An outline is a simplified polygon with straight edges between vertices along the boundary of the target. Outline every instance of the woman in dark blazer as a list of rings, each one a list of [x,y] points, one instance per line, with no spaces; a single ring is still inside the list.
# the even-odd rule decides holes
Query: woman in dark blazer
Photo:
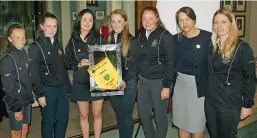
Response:
[[[204,30],[199,29],[195,27],[196,21],[196,16],[192,8],[188,7],[181,7],[176,14],[176,21],[179,28],[182,31],[174,36],[175,46],[175,57],[176,77],[174,86],[174,90],[172,102],[173,121],[174,125],[179,128],[179,134],[180,138],[186,138],[190,137],[190,135],[194,138],[202,138],[206,122],[204,110],[204,96],[208,89],[208,63],[207,65],[208,50],[211,40],[211,33]]]

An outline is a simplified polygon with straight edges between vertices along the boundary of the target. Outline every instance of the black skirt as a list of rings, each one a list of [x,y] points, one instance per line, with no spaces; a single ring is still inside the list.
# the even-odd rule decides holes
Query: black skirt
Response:
[[[74,82],[72,86],[71,97],[72,100],[77,101],[94,101],[99,100],[107,98],[105,97],[92,97],[91,94],[90,89],[89,91],[90,87],[91,86],[83,84]]]

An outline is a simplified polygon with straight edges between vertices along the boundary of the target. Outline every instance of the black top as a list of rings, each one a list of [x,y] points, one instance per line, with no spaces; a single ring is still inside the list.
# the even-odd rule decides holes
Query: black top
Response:
[[[215,55],[212,54],[212,47],[210,48],[209,61],[209,90],[206,96],[206,101],[211,103],[214,105],[218,105],[233,108],[241,108],[242,106],[246,108],[251,108],[255,102],[253,100],[255,92],[255,61],[253,52],[250,46],[246,42],[242,42],[239,46],[237,45],[234,52],[234,57],[228,63],[223,61],[221,55],[216,51]]]
[[[174,35],[175,47],[175,62],[176,72],[179,72],[184,74],[191,75],[195,76],[195,77],[197,88],[198,97],[206,96],[205,95],[205,94],[208,90],[208,63],[207,65],[208,59],[208,50],[211,43],[211,33],[204,30],[200,30],[200,33],[196,36],[192,38],[188,38],[182,34],[178,34]]]
[[[53,87],[62,85],[66,83],[67,81],[67,77],[66,71],[64,67],[64,53],[62,48],[58,40],[55,35],[53,45],[51,42],[50,38],[42,35],[40,36],[39,36],[37,40],[31,44],[30,45],[28,49],[28,54],[30,59],[31,75],[33,86],[33,90],[38,98],[44,96],[42,89],[43,86],[48,86]]]
[[[16,112],[22,111],[22,107],[34,102],[34,99],[32,93],[31,86],[29,69],[28,58],[26,51],[23,49],[18,49],[16,48],[12,45],[10,45],[8,49],[4,55],[2,57],[0,63],[0,73],[4,91],[6,96],[4,100],[8,105],[11,111]]]
[[[75,82],[84,84],[89,85],[90,83],[89,76],[89,72],[88,74],[87,70],[89,66],[85,66],[80,68],[78,68],[78,64],[80,63],[82,59],[89,59],[88,45],[91,45],[100,44],[100,40],[101,40],[101,44],[105,44],[106,42],[103,36],[96,34],[98,35],[88,35],[83,41],[79,33],[73,33],[65,49],[65,67],[69,70],[73,70],[73,81]]]
[[[137,73],[133,72],[134,65],[132,61],[131,50],[130,46],[132,42],[132,41],[136,41],[134,37],[130,33],[129,35],[129,47],[128,52],[126,56],[122,56],[122,55],[121,53],[122,63],[122,76],[123,80],[127,82],[128,81],[134,78],[136,78],[136,74]],[[110,35],[111,39],[110,40],[110,44],[114,44],[121,43],[122,37],[122,33],[120,33],[118,34],[116,42],[115,41],[114,36],[114,32],[111,32]]]
[[[132,44],[133,52],[134,50],[132,57],[135,57],[135,63],[137,66],[140,75],[148,79],[163,79],[163,87],[166,88],[170,88],[171,85],[173,81],[174,55],[173,51],[174,49],[173,38],[169,31],[160,26],[156,26],[158,27],[149,35],[148,40],[146,37],[146,31],[145,29],[141,29],[141,30],[138,37],[137,42]]]

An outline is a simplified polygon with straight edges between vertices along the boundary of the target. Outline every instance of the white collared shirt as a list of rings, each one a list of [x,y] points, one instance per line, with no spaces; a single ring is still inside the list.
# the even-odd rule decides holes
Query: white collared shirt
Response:
[[[50,38],[51,43],[53,46],[54,40],[53,36],[52,38]]]

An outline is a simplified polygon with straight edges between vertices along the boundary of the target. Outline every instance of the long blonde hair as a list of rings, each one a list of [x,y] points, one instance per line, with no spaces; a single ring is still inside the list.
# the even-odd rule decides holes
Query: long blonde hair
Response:
[[[229,60],[232,58],[236,45],[238,41],[238,29],[236,23],[234,14],[229,10],[227,9],[219,9],[219,10],[215,12],[212,23],[212,26],[214,26],[214,21],[215,17],[219,14],[225,15],[228,18],[232,25],[229,33],[227,38],[224,43],[223,49],[220,49],[220,53],[222,57],[223,60]],[[218,44],[219,42],[218,37],[213,28],[212,35],[212,43],[214,48],[213,49],[213,54],[215,54],[215,50],[216,51],[219,44]]]
[[[110,23],[111,21],[112,16],[111,18],[111,16],[115,14],[119,14],[127,23],[126,23],[122,32],[122,36],[121,45],[122,56],[125,57],[127,55],[129,47],[129,32],[128,19],[127,14],[121,9],[117,9],[112,12],[111,13],[109,17],[110,17]],[[109,36],[108,40],[110,43],[111,39],[111,36]]]

